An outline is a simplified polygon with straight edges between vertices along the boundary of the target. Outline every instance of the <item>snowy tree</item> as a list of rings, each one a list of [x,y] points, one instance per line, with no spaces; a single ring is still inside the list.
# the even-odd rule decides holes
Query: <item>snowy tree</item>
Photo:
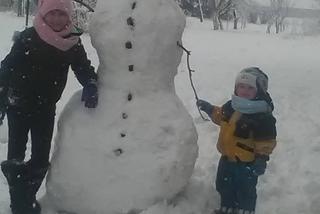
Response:
[[[13,2],[14,4],[13,0],[0,0],[0,8],[7,9],[8,9],[13,7]]]
[[[239,20],[242,20],[243,14],[243,6],[247,4],[245,0],[175,0],[185,12],[185,14],[197,17],[199,17],[201,21],[204,18],[212,18],[215,30],[223,29],[222,19],[230,19],[231,16],[234,20],[234,28],[237,28],[237,24]]]
[[[254,23],[257,21],[258,15],[259,13],[257,9],[260,6],[255,1],[251,0],[175,0],[184,11],[186,15],[198,17],[202,18],[201,14],[203,14],[203,17],[212,19],[213,25],[214,30],[224,29],[223,25],[222,20],[233,20],[233,28],[238,29],[240,23],[240,28],[245,28],[248,20]]]
[[[23,9],[24,5],[24,1],[22,0],[18,0],[16,1],[17,9],[17,15],[19,16],[23,16],[24,14],[24,10]]]
[[[233,25],[233,29],[238,29],[238,24],[240,20],[241,26],[241,28],[244,28],[246,24],[248,16],[251,6],[251,1],[245,0],[210,0],[210,2],[209,7],[210,7],[212,11],[212,15],[213,23],[214,30],[219,30],[219,29],[223,30],[222,18],[224,17],[233,19],[234,24]]]
[[[92,13],[91,9],[95,8],[97,1],[98,0],[74,0],[73,4],[74,4],[75,11],[73,15],[73,19],[77,27],[81,29],[86,32],[87,30],[88,32],[89,21],[91,17]]]
[[[180,7],[184,12],[187,15],[192,15],[194,7],[193,6],[193,0],[175,0],[175,1]]]
[[[234,25],[234,29],[237,29],[238,27],[238,23],[240,20],[241,27],[242,29],[246,27],[246,23],[252,6],[251,5],[250,1],[238,0],[233,0],[234,7],[233,10]]]
[[[206,11],[207,11],[206,2],[209,0],[175,0],[180,7],[184,12],[186,15],[191,16],[199,17],[202,23],[204,17],[207,16]]]
[[[13,11],[19,16],[23,16],[26,14],[27,6],[29,9],[29,14],[31,14],[34,12],[37,5],[37,0],[0,0],[0,9],[3,10]]]
[[[226,15],[233,6],[233,0],[211,0],[212,15],[213,25],[214,30],[223,30],[224,28],[221,20],[222,16]]]
[[[284,25],[284,20],[288,15],[288,11],[290,4],[290,0],[270,0],[270,11],[269,18],[267,26],[267,33],[269,33],[271,32],[271,28],[274,24],[275,26],[276,33],[280,33],[280,32],[284,31],[285,26]]]

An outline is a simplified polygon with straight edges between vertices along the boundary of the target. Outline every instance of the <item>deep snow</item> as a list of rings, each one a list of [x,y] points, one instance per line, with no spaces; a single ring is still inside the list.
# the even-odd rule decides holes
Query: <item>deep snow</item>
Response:
[[[196,70],[193,77],[199,96],[215,104],[222,104],[229,99],[232,93],[235,75],[241,69],[248,66],[258,66],[268,74],[270,79],[269,86],[275,105],[274,113],[277,119],[278,137],[278,144],[271,157],[266,174],[259,178],[257,214],[320,214],[320,167],[318,167],[320,147],[320,121],[319,98],[320,62],[318,54],[320,46],[320,36],[307,37],[287,33],[280,35],[265,35],[265,26],[249,25],[247,29],[236,31],[228,30],[221,32],[213,31],[209,20],[201,24],[198,19],[188,18],[183,38],[184,44],[191,52],[191,66]],[[199,117],[195,104],[194,96],[191,89],[186,68],[186,59],[184,55],[175,81],[177,93],[194,119],[198,133],[199,155],[193,175],[188,186],[185,191],[172,201],[159,203],[145,210],[142,214],[191,214],[208,213],[219,204],[219,198],[213,187],[217,164],[219,156],[215,148],[215,143],[217,138],[218,128],[210,122],[205,122]],[[14,30],[23,28],[24,19],[18,18],[10,13],[0,13],[0,22],[2,27],[0,45],[0,59],[4,58],[11,46],[10,38]],[[62,108],[69,98],[80,87],[70,71],[70,78],[62,99],[58,104],[57,117],[59,117]],[[9,202],[6,181],[1,173],[0,178],[0,214],[9,214]],[[0,126],[0,161],[5,160],[6,156],[6,126]],[[98,62],[95,50],[91,46],[89,37],[84,34],[83,39],[87,48],[89,56],[96,66]],[[43,195],[44,188],[38,195]]]

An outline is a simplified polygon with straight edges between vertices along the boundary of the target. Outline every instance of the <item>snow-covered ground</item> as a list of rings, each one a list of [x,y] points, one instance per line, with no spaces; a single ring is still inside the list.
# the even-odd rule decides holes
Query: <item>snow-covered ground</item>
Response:
[[[258,188],[257,214],[320,214],[320,168],[317,164],[320,160],[319,154],[320,150],[320,102],[319,98],[320,84],[320,61],[317,53],[320,49],[320,36],[306,37],[294,35],[287,33],[280,35],[265,35],[265,26],[249,25],[246,30],[217,32],[212,30],[211,22],[207,21],[201,24],[198,19],[188,18],[183,40],[185,45],[191,52],[191,67],[197,71],[192,75],[199,97],[215,104],[222,104],[229,99],[232,93],[235,75],[241,69],[248,66],[258,66],[269,75],[269,90],[274,100],[278,132],[278,145],[271,157],[266,174],[260,177]],[[214,181],[219,155],[216,150],[215,143],[217,138],[218,128],[210,122],[206,122],[201,119],[195,106],[195,101],[188,77],[186,65],[186,57],[184,56],[180,65],[178,74],[175,80],[177,93],[194,119],[199,136],[199,155],[193,175],[185,191],[172,201],[162,202],[155,205],[144,211],[143,214],[209,214],[219,203],[219,198],[214,188]],[[12,13],[0,13],[1,34],[0,39],[0,57],[2,60],[11,48],[11,38],[13,31],[23,29],[24,19],[15,17]],[[58,105],[57,114],[57,119],[63,107],[73,93],[80,88],[71,71],[67,87]],[[9,200],[7,183],[0,172],[0,214],[9,214]],[[0,161],[6,159],[7,126],[0,126]],[[83,39],[89,55],[94,65],[98,64],[96,53],[90,44],[90,38],[84,34]],[[39,196],[45,192],[43,187]]]

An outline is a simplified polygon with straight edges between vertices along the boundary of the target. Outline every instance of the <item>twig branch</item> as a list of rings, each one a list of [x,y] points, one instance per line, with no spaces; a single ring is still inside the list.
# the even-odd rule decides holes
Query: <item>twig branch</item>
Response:
[[[177,46],[181,48],[181,49],[187,53],[187,66],[189,73],[189,77],[191,85],[192,88],[195,96],[195,98],[198,102],[199,98],[196,91],[192,78],[192,72],[195,72],[195,70],[191,69],[190,64],[190,59],[191,51],[187,50],[178,40],[177,42]],[[197,106],[198,111],[200,115],[203,120],[207,121],[209,120],[205,118],[201,112],[199,106]]]
[[[82,1],[84,0],[72,0],[86,7],[90,12],[94,12],[94,9],[88,4],[84,2]]]

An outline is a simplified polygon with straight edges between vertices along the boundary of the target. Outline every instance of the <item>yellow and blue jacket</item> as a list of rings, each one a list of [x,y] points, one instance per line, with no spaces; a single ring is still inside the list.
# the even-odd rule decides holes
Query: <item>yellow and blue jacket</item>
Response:
[[[276,145],[276,125],[275,127],[276,120],[271,113],[243,114],[233,109],[231,105],[231,101],[229,101],[221,107],[214,106],[211,116],[212,121],[216,124],[220,126],[220,131],[217,146],[218,151],[224,156],[225,156],[231,161],[237,161],[250,162],[254,160],[256,154],[269,155],[271,154]]]

